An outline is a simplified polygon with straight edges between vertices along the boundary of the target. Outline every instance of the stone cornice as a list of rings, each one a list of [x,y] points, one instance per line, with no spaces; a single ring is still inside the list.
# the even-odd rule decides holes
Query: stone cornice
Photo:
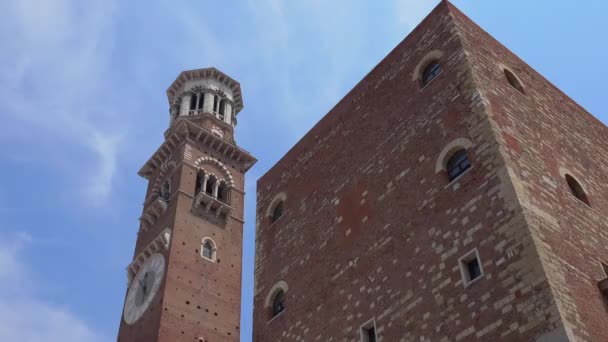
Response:
[[[233,95],[235,115],[239,113],[243,108],[243,102],[242,95],[239,83],[222,72],[217,69],[212,67],[213,68],[207,68],[184,71],[180,73],[180,74],[167,90],[167,94],[169,102],[169,105],[173,105],[175,96],[179,96],[183,86],[187,81],[198,79],[211,79],[216,80],[224,85],[232,91]]]
[[[257,161],[253,156],[246,151],[222,138],[215,135],[210,131],[190,121],[184,120],[176,124],[166,139],[157,150],[138,172],[140,176],[147,178],[160,167],[165,160],[171,156],[172,150],[179,146],[189,139],[195,142],[200,142],[217,152],[230,162],[237,164],[241,167],[243,173],[250,169]]]

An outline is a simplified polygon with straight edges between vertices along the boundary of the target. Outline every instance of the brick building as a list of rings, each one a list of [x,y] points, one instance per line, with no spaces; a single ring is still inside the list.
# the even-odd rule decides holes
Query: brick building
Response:
[[[215,68],[183,71],[167,91],[170,108],[170,124],[165,134],[165,140],[138,173],[149,181],[132,263],[127,266],[128,286],[117,342],[167,342],[188,341],[199,342],[240,341],[241,269],[243,228],[244,174],[257,160],[238,146],[234,137],[237,115],[243,107],[240,84]]]
[[[539,341],[608,341],[608,175],[608,129],[449,3],[443,0],[429,16],[357,85],[274,166],[258,181],[254,314],[254,338],[255,342],[284,341]]]

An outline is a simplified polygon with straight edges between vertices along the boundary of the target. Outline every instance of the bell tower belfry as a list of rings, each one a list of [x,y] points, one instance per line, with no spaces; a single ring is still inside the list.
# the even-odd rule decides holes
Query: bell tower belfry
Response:
[[[149,181],[133,258],[127,269],[128,287],[118,335],[118,342],[238,341],[240,333],[241,271],[244,203],[244,176],[257,160],[235,143],[234,134],[238,113],[244,108],[239,83],[215,68],[183,71],[167,90],[170,107],[170,124],[165,134],[165,140],[138,173]]]

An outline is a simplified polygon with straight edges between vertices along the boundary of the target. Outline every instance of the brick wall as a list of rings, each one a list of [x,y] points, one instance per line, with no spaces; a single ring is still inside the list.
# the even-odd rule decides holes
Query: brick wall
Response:
[[[443,1],[427,18],[322,119],[316,126],[258,181],[254,315],[254,341],[358,341],[360,325],[374,318],[379,341],[565,341],[579,335],[590,341],[605,341],[606,317],[596,286],[601,266],[593,260],[608,247],[599,209],[606,205],[600,195],[605,188],[601,173],[607,159],[605,150],[587,148],[605,137],[605,128],[447,3]],[[444,147],[457,139],[468,139],[473,145],[467,150],[474,167],[450,185],[444,172],[436,172],[437,159]],[[563,161],[566,168],[592,173],[582,179],[597,210],[585,208],[569,194],[560,178],[546,171],[556,166],[556,150],[583,160]],[[442,74],[422,89],[413,74],[420,61],[431,51],[441,50]],[[459,258],[476,248],[485,273],[480,280],[465,288],[458,264]],[[271,320],[265,302],[272,287],[281,280],[287,283],[286,310]],[[524,98],[505,81],[499,63],[509,64],[527,87]],[[284,215],[272,225],[266,215],[271,202],[280,192],[286,195]],[[567,140],[557,133],[572,127],[567,120],[580,124]],[[600,161],[583,159],[581,151],[597,151]]]
[[[606,172],[608,168],[608,129],[600,122],[516,56],[474,24],[456,9],[452,9],[466,48],[470,52],[468,59],[474,71],[476,84],[484,97],[497,138],[501,143],[501,153],[506,160],[526,220],[540,255],[570,339],[581,341],[608,341],[608,310],[596,283],[606,277],[600,262],[608,260],[608,216],[604,208],[608,206]],[[590,201],[591,209],[572,195],[564,177],[564,172],[571,174],[584,186]],[[504,65],[509,68],[523,81],[525,95],[519,92],[508,84],[503,72]]]

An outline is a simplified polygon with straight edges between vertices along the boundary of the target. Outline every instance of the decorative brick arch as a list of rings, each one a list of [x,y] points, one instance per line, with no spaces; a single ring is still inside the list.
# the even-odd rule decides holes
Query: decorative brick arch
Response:
[[[234,186],[234,182],[232,174],[229,171],[224,165],[223,163],[216,159],[211,157],[201,157],[194,162],[195,167],[199,169],[204,169],[203,164],[213,164],[217,166],[224,172],[224,176],[220,177],[207,170],[204,170],[210,175],[215,176],[218,181],[225,181],[229,187]]]
[[[420,61],[417,65],[412,75],[412,80],[414,81],[418,81],[422,79],[422,74],[427,65],[431,62],[435,60],[439,60],[444,54],[442,51],[438,50],[433,50],[426,54]]]
[[[457,138],[444,147],[437,159],[436,163],[435,172],[438,173],[446,170],[447,162],[448,158],[455,152],[463,148],[468,150],[473,144],[471,141],[465,138]]]
[[[264,302],[264,308],[268,308],[272,305],[272,301],[275,296],[279,291],[283,291],[283,293],[287,293],[288,289],[288,285],[285,281],[281,280],[281,281],[277,282],[270,290],[267,295]]]

